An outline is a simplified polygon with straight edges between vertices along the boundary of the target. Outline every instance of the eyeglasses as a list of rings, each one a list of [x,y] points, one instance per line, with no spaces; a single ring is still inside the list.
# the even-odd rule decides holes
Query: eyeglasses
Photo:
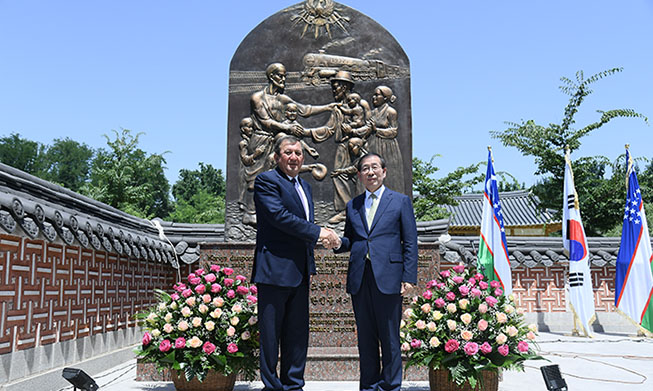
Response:
[[[367,173],[371,171],[378,172],[382,170],[383,168],[379,165],[371,165],[369,166],[364,166],[361,168],[361,172],[363,173]]]

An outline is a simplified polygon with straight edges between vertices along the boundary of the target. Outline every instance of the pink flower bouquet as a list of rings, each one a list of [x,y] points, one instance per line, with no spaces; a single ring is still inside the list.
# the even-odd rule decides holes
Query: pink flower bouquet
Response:
[[[530,359],[542,359],[536,353],[534,343],[537,329],[535,325],[525,325],[523,312],[517,308],[512,295],[504,295],[497,281],[486,282],[484,276],[463,265],[458,265],[449,270],[440,272],[436,280],[429,281],[426,285],[426,290],[419,296],[414,297],[412,305],[405,311],[401,326],[402,351],[408,356],[407,366],[418,365],[436,369],[441,368],[449,370],[451,379],[458,385],[468,382],[473,389],[481,378],[480,370],[495,370],[499,368],[523,370],[523,361]]]
[[[212,265],[209,270],[199,269],[189,275],[187,283],[179,282],[175,284],[173,293],[156,290],[160,303],[149,310],[139,314],[146,332],[143,336],[142,345],[137,349],[137,353],[143,361],[155,363],[160,370],[167,368],[182,371],[190,381],[194,376],[201,382],[209,370],[215,370],[226,375],[236,372],[243,373],[246,379],[254,379],[259,364],[258,351],[257,293],[256,286],[249,286],[245,277],[240,275],[234,276],[233,269]]]

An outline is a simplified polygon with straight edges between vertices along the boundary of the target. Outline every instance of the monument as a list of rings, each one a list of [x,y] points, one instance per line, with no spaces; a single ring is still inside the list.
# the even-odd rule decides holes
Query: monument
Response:
[[[386,184],[389,188],[410,195],[412,191],[412,136],[409,59],[391,34],[372,19],[353,9],[329,0],[308,0],[277,12],[261,23],[244,38],[234,55],[230,65],[225,237],[227,241],[254,241],[256,221],[253,202],[253,183],[257,173],[274,168],[273,149],[274,140],[286,133],[301,137],[307,157],[301,174],[313,187],[317,224],[343,229],[345,219],[344,210],[347,202],[363,190],[357,183],[355,164],[365,152],[380,153],[387,160],[389,173]]]
[[[388,188],[412,195],[412,132],[409,59],[394,37],[374,20],[353,9],[329,0],[308,0],[280,11],[264,20],[245,37],[233,56],[230,67],[228,129],[225,244],[202,246],[203,262],[227,265],[248,276],[251,272],[256,234],[256,217],[253,199],[254,180],[258,174],[275,167],[273,146],[276,139],[290,133],[301,139],[306,157],[300,175],[312,184],[316,224],[343,231],[346,203],[364,190],[357,180],[356,162],[367,152],[376,152],[386,159],[389,173],[384,183]],[[345,291],[349,254],[337,254],[318,246],[316,253],[317,275],[310,280],[310,344],[306,378],[314,380],[333,380],[336,372],[340,379],[357,380],[358,366],[356,327],[350,297]],[[438,245],[422,244],[419,249],[418,284],[422,285],[437,272]],[[415,379],[415,370],[406,376]]]

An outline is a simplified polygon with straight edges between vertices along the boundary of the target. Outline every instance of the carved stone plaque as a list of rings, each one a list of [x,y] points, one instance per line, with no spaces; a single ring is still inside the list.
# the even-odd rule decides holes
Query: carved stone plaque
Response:
[[[273,147],[275,139],[285,134],[294,134],[302,140],[306,157],[301,176],[312,184],[315,205],[316,223],[342,229],[346,202],[364,190],[358,183],[355,166],[359,158],[366,152],[376,152],[386,159],[388,171],[385,183],[391,189],[412,195],[412,136],[409,59],[390,33],[372,19],[349,7],[327,0],[308,0],[278,12],[261,23],[244,38],[232,59],[230,69],[227,164],[227,202],[225,236],[227,241],[250,241],[254,239],[256,219],[252,198],[254,179],[258,173],[274,168]]]

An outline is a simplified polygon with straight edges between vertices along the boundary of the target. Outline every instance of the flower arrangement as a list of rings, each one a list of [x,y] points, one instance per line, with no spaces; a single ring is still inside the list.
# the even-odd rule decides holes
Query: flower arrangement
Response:
[[[404,313],[400,333],[402,344],[401,348],[408,356],[407,366],[420,365],[436,369],[440,368],[449,370],[451,380],[459,386],[467,381],[473,390],[481,377],[481,370],[495,370],[499,368],[523,370],[523,361],[530,359],[542,359],[534,350],[534,340],[536,336],[536,325],[525,325],[523,311],[517,309],[512,295],[505,295],[497,281],[484,282],[484,276],[463,265],[458,265],[449,270],[440,272],[436,280],[428,281],[425,292],[414,298],[411,306]]]
[[[208,270],[201,268],[188,276],[189,285],[179,282],[174,285],[174,292],[170,294],[160,290],[155,291],[161,303],[138,315],[146,331],[143,336],[141,346],[135,351],[145,362],[154,362],[159,370],[166,368],[182,371],[189,381],[195,377],[202,382],[210,370],[216,370],[225,375],[242,372],[247,380],[254,379],[259,364],[258,355],[258,331],[256,286],[248,286],[246,277],[239,275],[233,276],[234,269],[212,265]]]

